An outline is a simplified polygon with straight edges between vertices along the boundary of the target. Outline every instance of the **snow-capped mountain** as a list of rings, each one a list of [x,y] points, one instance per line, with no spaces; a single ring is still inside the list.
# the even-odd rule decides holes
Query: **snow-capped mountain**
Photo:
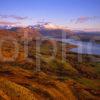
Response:
[[[1,24],[0,29],[10,29],[14,26],[7,25],[6,27],[6,25],[2,26]]]
[[[39,31],[42,35],[56,38],[62,38],[62,36],[64,36],[66,37],[64,38],[68,37],[73,34],[73,32],[66,28],[62,26],[56,25],[49,23],[41,23],[43,24],[39,24],[32,26],[28,26],[29,28],[34,29],[34,28],[39,30]],[[67,36],[65,36],[65,35],[66,35]]]
[[[58,29],[68,29],[65,27],[61,26],[49,23],[41,23],[43,24],[38,24],[31,26],[27,26],[31,28],[43,29],[47,29],[50,30],[48,29],[52,30],[55,29],[53,30]]]
[[[58,38],[63,38],[61,37],[66,36],[64,38],[68,37],[73,34],[73,32],[66,28],[62,26],[56,25],[49,23],[43,23],[41,24],[31,25],[33,26],[30,25],[26,27],[22,27],[18,26],[20,27],[5,26],[1,27],[1,29],[8,29],[12,31],[18,32],[19,34],[19,32],[22,33],[26,31],[31,34],[38,33],[33,31],[36,30],[40,33],[40,34],[44,36]]]

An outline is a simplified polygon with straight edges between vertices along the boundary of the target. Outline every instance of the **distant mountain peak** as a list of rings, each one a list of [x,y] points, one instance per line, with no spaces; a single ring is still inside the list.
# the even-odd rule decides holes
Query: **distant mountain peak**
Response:
[[[67,29],[67,28],[62,26],[53,24],[51,23],[46,22],[44,23],[39,23],[35,25],[31,26],[27,26],[30,28],[43,29],[49,29],[47,30],[51,29],[49,30],[62,29]]]
[[[2,25],[1,24],[0,29],[10,29],[15,26],[6,25]]]
[[[66,29],[62,26],[56,25],[49,23],[47,24],[45,24],[44,27],[48,29]]]

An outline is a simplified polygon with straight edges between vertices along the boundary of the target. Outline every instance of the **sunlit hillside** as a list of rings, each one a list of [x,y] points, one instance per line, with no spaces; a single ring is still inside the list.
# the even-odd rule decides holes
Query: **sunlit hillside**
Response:
[[[68,50],[75,47],[74,45],[67,44],[65,45],[66,51],[66,60],[62,62],[62,55],[61,50],[62,52],[61,46],[62,46],[61,42],[58,42],[54,40],[46,40],[42,43],[40,48],[41,50],[42,51],[38,52],[40,58],[41,64],[39,72],[37,69],[36,62],[36,40],[33,38],[29,42],[28,48],[29,48],[28,56],[30,60],[29,61],[25,58],[24,53],[25,53],[24,48],[24,42],[19,34],[19,31],[13,31],[15,32],[4,30],[0,30],[0,39],[4,38],[5,36],[10,35],[12,36],[18,40],[19,51],[18,56],[14,61],[6,61],[0,60],[0,100],[51,100],[99,100],[100,92],[100,86],[99,82],[100,74],[100,67],[99,69],[100,63],[98,62],[91,62],[91,57],[88,56],[90,55],[82,55],[83,61],[84,62],[78,62],[77,57],[79,56],[75,53],[73,53]],[[12,40],[7,40],[7,39],[3,42],[2,46],[1,51],[4,57],[9,58],[13,57],[13,51],[15,50],[13,45]],[[52,54],[53,50],[51,43],[55,44],[56,42],[57,47],[57,51],[55,60],[50,58]],[[32,34],[37,34],[35,30]],[[100,56],[96,56],[94,57],[99,58]],[[36,36],[37,35],[31,36],[32,37]]]

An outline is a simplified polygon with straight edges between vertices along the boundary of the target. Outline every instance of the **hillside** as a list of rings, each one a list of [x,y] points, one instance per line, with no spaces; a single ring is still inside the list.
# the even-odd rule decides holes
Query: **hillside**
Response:
[[[100,32],[86,32],[82,31],[84,32],[75,32],[75,34],[73,36],[74,39],[77,39],[83,41],[90,41],[100,43]]]
[[[25,30],[25,29],[15,29],[13,30],[0,30],[0,40],[2,37],[2,39],[6,36],[11,36],[17,39],[18,40],[18,44],[19,50],[17,57],[12,61],[4,61],[1,57],[0,62],[0,100],[99,100],[100,96],[100,80],[99,82],[100,76],[100,63],[98,62],[93,62],[91,61],[91,57],[88,55],[79,55],[83,57],[83,62],[79,62],[78,59],[78,54],[70,52],[69,49],[75,47],[74,45],[66,44],[65,46],[66,52],[65,50],[66,56],[67,56],[65,60],[61,61],[62,59],[62,48],[61,50],[62,45],[61,42],[57,42],[54,40],[46,40],[41,44],[40,51],[36,52],[36,42],[35,38],[37,37],[41,37],[41,33],[36,30],[32,31],[28,29],[28,33],[29,35],[28,39],[30,40],[28,44],[28,60],[24,54],[25,53],[24,49],[24,45],[26,45],[22,39],[23,39],[23,35],[22,35]],[[13,44],[11,40],[5,40],[2,45],[1,47],[1,51],[2,55],[8,59],[9,59],[14,55],[14,51],[15,49]],[[56,43],[57,47],[56,58],[51,60],[51,58],[53,50],[52,45],[55,45]],[[37,57],[36,53],[39,55],[40,61],[41,63],[40,70],[37,70],[36,61],[36,57]],[[100,59],[100,56],[93,56],[96,58]]]

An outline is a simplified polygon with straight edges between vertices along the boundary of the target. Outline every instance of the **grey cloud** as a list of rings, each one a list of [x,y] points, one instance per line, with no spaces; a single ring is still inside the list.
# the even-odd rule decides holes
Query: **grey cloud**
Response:
[[[14,22],[4,21],[0,21],[0,25],[16,25],[20,23],[18,22]]]
[[[4,19],[8,18],[12,18],[18,20],[24,20],[29,18],[25,16],[25,17],[14,15],[0,15],[0,18],[6,18]]]
[[[100,16],[88,16],[90,17],[86,16],[81,16],[75,19],[71,19],[71,22],[75,22],[76,24],[79,23],[84,23],[89,21],[93,21],[94,19],[94,21],[100,19]]]

